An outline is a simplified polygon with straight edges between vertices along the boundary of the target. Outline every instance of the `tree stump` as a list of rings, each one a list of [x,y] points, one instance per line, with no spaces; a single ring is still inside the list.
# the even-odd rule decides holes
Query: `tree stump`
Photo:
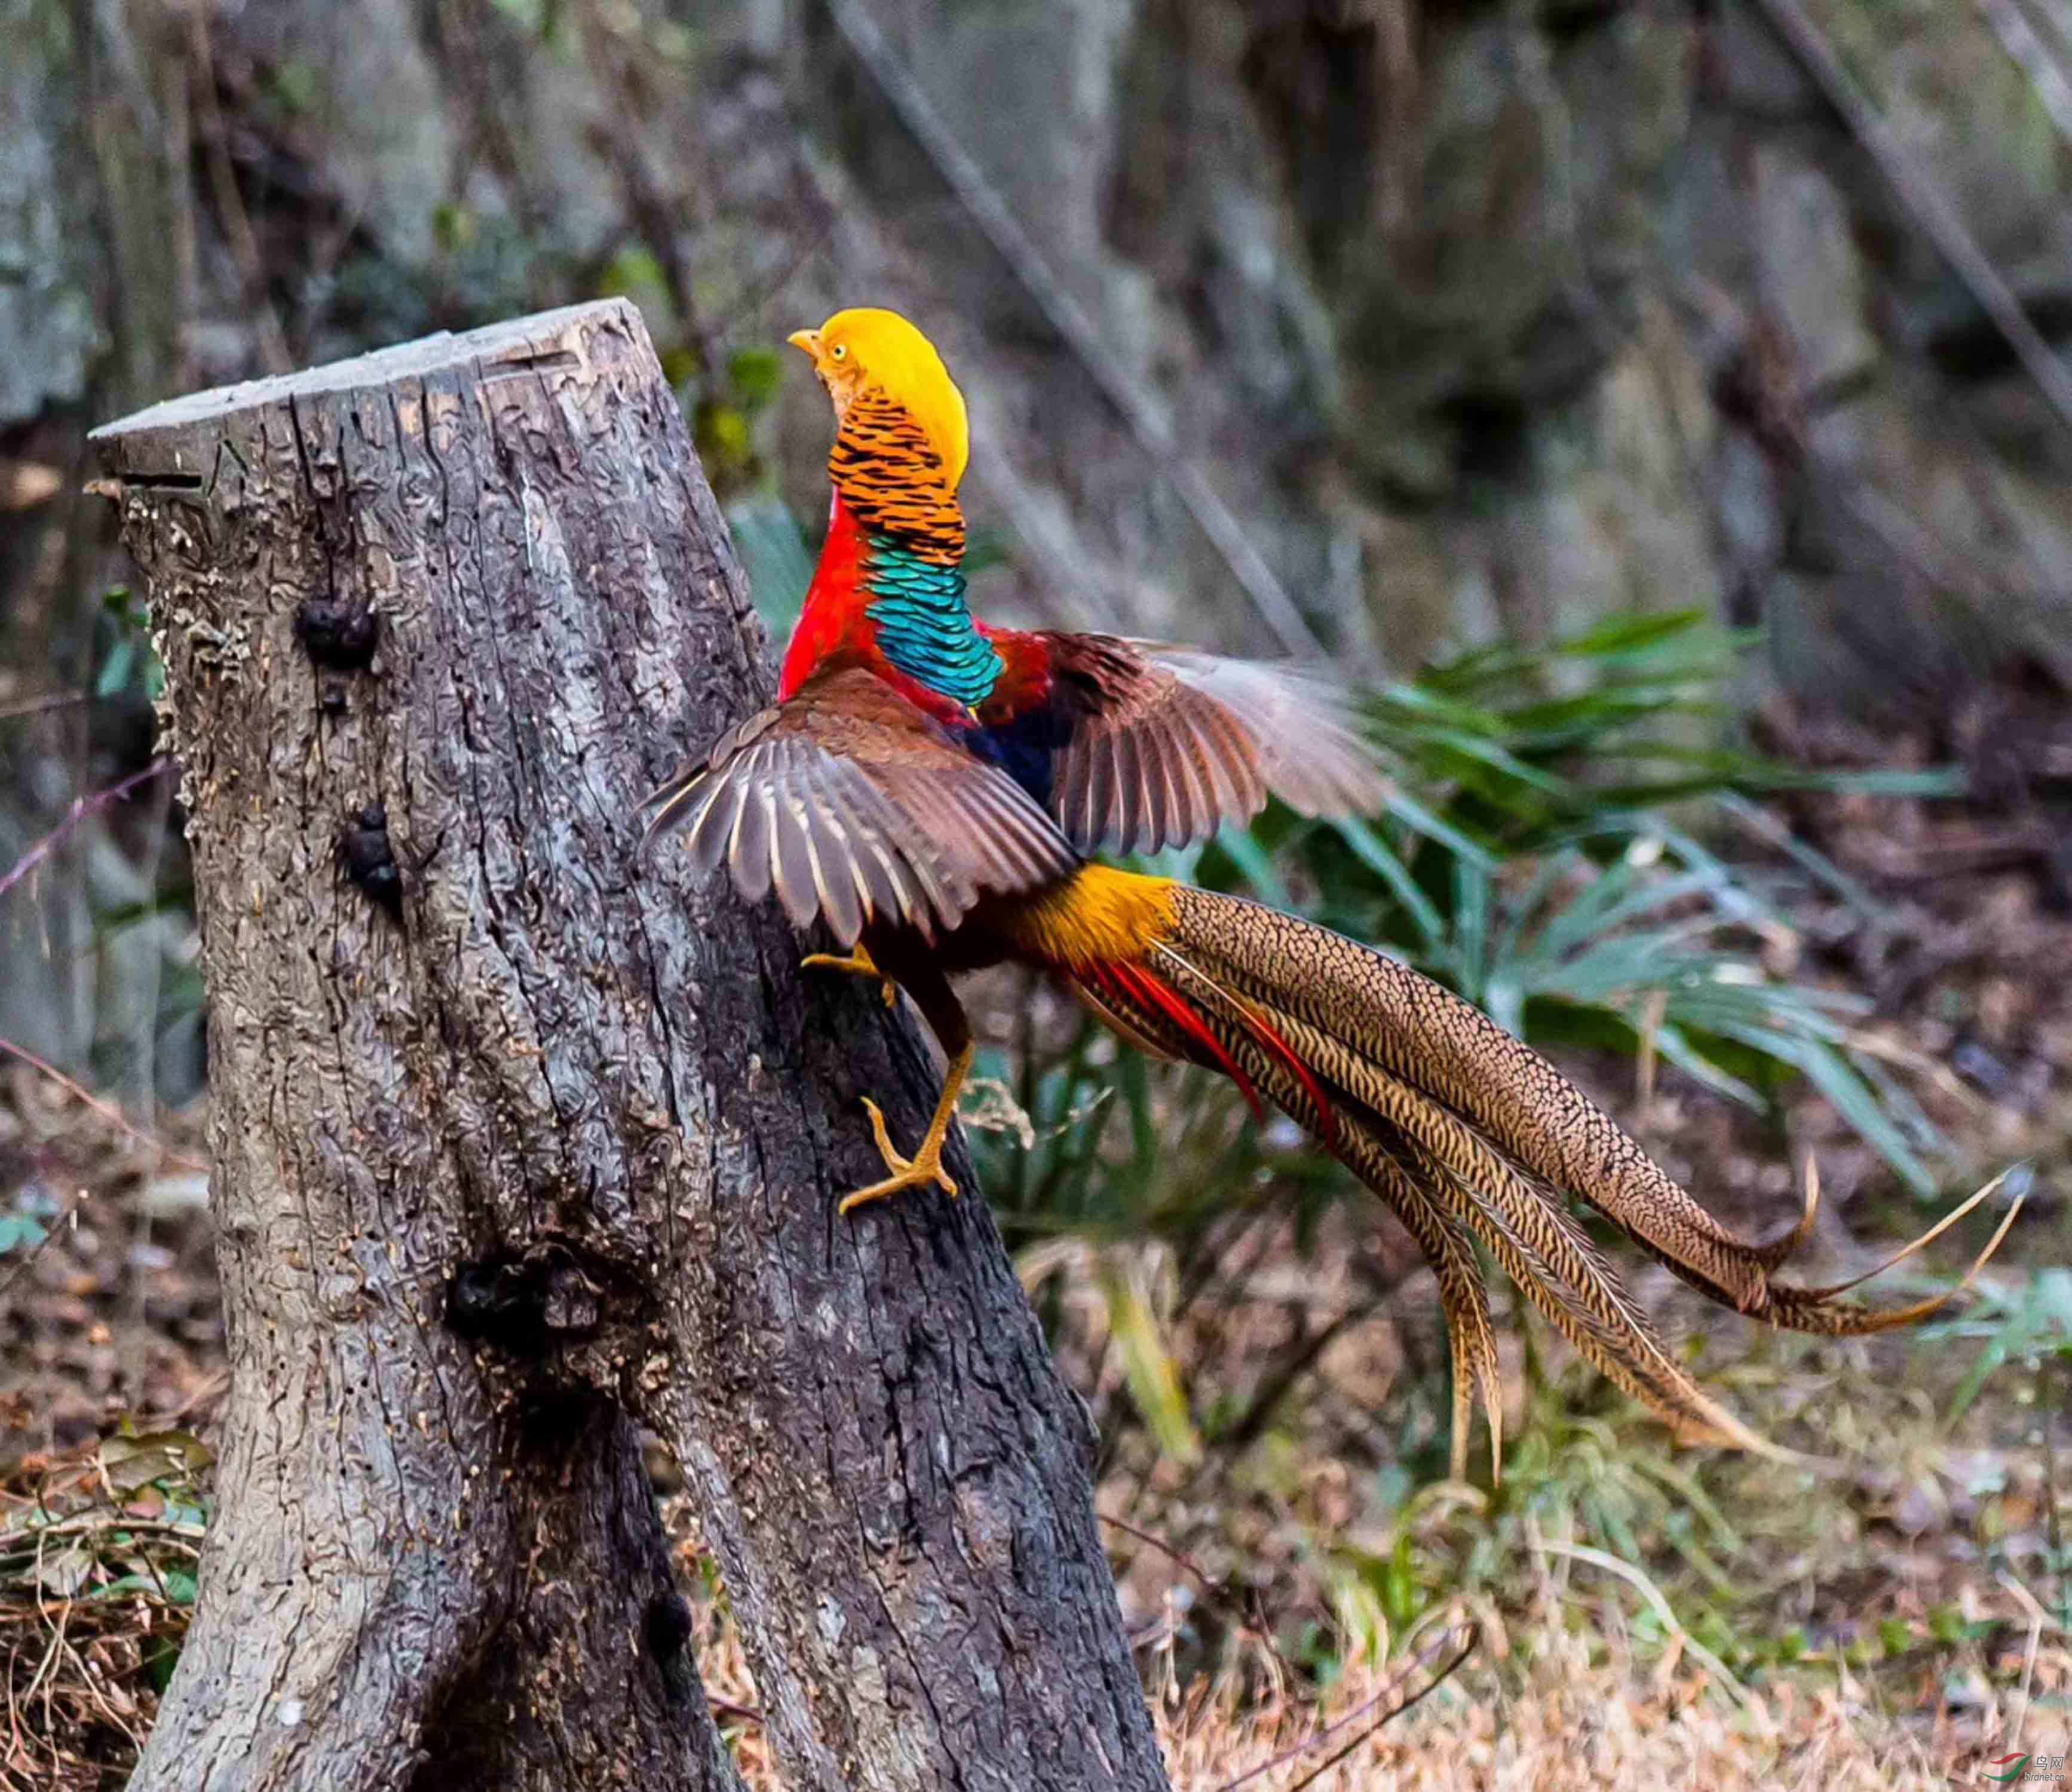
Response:
[[[1165,1783],[1091,1511],[1084,1412],[1056,1375],[982,1202],[909,1196],[838,1219],[837,1194],[880,1173],[857,1098],[876,1091],[915,1136],[933,1082],[912,1033],[853,981],[800,973],[801,943],[779,920],[694,878],[677,851],[638,855],[639,799],[767,694],[763,639],[679,413],[635,312],[614,301],[162,405],[97,432],[98,450],[149,587],[193,850],[210,1005],[214,1189],[232,1378],[198,1612],[136,1789],[726,1787],[738,1784],[683,1647],[688,1626],[637,1448],[643,1424],[673,1449],[703,1513],[787,1779],[796,1788],[1153,1788]]]

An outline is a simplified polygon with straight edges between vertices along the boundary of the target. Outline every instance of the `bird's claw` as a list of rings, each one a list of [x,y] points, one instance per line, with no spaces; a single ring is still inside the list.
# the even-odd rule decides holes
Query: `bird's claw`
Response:
[[[943,1166],[942,1154],[946,1130],[932,1128],[912,1159],[902,1155],[893,1146],[881,1108],[867,1096],[862,1100],[870,1118],[874,1139],[887,1169],[894,1173],[886,1178],[852,1192],[840,1202],[837,1212],[845,1216],[859,1206],[932,1182],[954,1199],[959,1193],[958,1185]]]
[[[848,955],[839,955],[816,952],[804,956],[800,960],[801,968],[826,968],[878,979],[881,984],[881,993],[885,1005],[890,1009],[897,1001],[897,984],[876,965],[867,948],[859,943]]]

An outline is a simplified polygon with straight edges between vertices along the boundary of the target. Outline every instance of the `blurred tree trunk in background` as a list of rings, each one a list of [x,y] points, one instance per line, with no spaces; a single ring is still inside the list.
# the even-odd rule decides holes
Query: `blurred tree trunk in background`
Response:
[[[74,798],[143,765],[150,753],[151,720],[141,670],[100,702],[34,706],[94,689],[113,624],[101,597],[130,574],[102,506],[84,499],[87,425],[188,384],[187,334],[195,321],[198,242],[183,37],[175,12],[152,0],[88,7],[64,0],[0,0],[0,873],[59,821]],[[0,1034],[74,1069],[101,1047],[101,1083],[147,1112],[162,1070],[172,1099],[191,1095],[201,1071],[197,1036],[187,1028],[167,1050],[158,1036],[162,997],[180,973],[190,928],[183,914],[151,913],[158,889],[184,883],[183,857],[165,824],[162,786],[113,824],[97,820],[74,831],[27,890],[0,907]]]
[[[701,1787],[735,1783],[684,1649],[689,1626],[636,1445],[644,1424],[673,1451],[701,1511],[787,1783],[800,1788],[1158,1789],[1165,1780],[1092,1512],[1087,1420],[1054,1372],[982,1201],[901,1200],[852,1223],[832,1204],[875,1162],[854,1097],[891,1094],[894,1125],[921,1125],[931,1079],[909,1034],[849,979],[805,982],[782,918],[697,881],[676,852],[638,861],[639,799],[766,693],[763,638],[676,405],[635,311],[611,302],[145,412],[97,438],[151,594],[193,845],[210,1005],[214,1196],[232,1375],[197,1614],[138,1777],[138,1789]]]

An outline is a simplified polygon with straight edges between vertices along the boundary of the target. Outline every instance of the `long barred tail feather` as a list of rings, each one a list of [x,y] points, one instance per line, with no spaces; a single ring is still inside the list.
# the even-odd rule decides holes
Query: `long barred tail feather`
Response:
[[[1964,1285],[1902,1308],[1880,1309],[1843,1302],[1855,1281],[1818,1289],[1789,1288],[1771,1276],[1809,1232],[1818,1186],[1810,1184],[1807,1213],[1782,1239],[1753,1245],[1717,1223],[1606,1114],[1544,1059],[1462,1001],[1398,962],[1314,925],[1238,898],[1175,887],[1173,931],[1144,965],[1081,974],[1087,996],[1125,1032],[1166,1055],[1207,1063],[1231,1076],[1255,1102],[1264,1095],[1313,1132],[1390,1206],[1410,1231],[1437,1276],[1453,1360],[1455,1472],[1464,1468],[1470,1404],[1478,1399],[1490,1428],[1493,1463],[1500,1453],[1498,1359],[1477,1243],[1588,1361],[1687,1435],[1784,1456],[1699,1387],[1573,1212],[1571,1200],[1586,1202],[1636,1243],[1708,1296],[1773,1325],[1831,1336],[1864,1335],[1925,1317]],[[1992,1193],[1989,1185],[1900,1255],[1910,1255]],[[2014,1216],[2012,1208],[1973,1270],[1995,1249]]]

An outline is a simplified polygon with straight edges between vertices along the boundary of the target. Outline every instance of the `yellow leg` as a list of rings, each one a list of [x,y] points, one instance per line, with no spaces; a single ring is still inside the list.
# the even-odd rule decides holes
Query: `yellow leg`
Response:
[[[932,1182],[954,1198],[959,1188],[942,1165],[941,1157],[963,1083],[972,1062],[975,1046],[968,1041],[951,1059],[938,1104],[916,1154],[910,1159],[901,1155],[892,1145],[880,1107],[868,1097],[864,1098],[877,1145],[891,1176],[856,1190],[844,1198],[837,1210],[845,1215],[859,1206]]]
[[[875,964],[867,947],[859,942],[847,956],[813,952],[801,958],[801,968],[821,968],[877,978],[881,981],[882,1000],[889,1009],[897,1001],[898,985]]]

